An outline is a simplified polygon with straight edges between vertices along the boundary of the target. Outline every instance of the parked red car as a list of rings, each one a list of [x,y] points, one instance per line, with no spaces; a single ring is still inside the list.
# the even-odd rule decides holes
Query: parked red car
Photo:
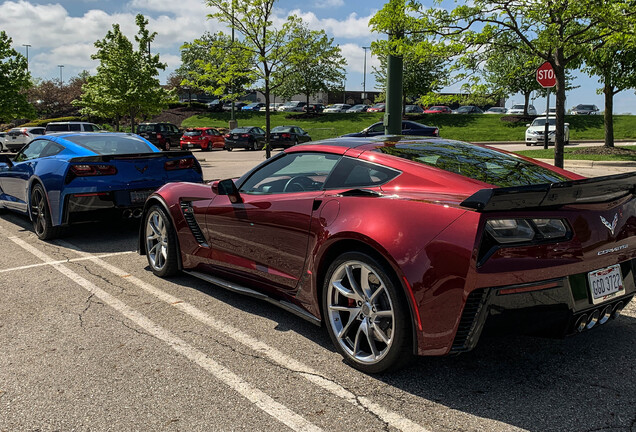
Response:
[[[385,112],[386,104],[384,103],[377,103],[367,109],[367,112]]]
[[[441,114],[448,113],[448,114],[452,113],[452,111],[450,107],[446,106],[432,106],[423,111],[426,114]]]
[[[198,148],[204,151],[209,151],[215,148],[223,149],[225,144],[225,140],[222,134],[214,128],[209,128],[202,127],[198,128],[190,128],[185,130],[180,140],[180,146],[181,150]]]
[[[316,324],[324,323],[338,352],[353,366],[371,374],[400,366],[412,355],[443,355],[473,350],[485,328],[495,325],[521,332],[562,337],[605,325],[634,297],[636,261],[636,173],[586,179],[573,173],[489,147],[438,138],[384,137],[376,138],[342,138],[294,146],[269,159],[235,181],[229,179],[208,184],[170,183],[146,200],[138,247],[157,276],[165,277],[182,271],[228,289],[272,302]],[[620,337],[620,330],[615,330],[612,337]]]

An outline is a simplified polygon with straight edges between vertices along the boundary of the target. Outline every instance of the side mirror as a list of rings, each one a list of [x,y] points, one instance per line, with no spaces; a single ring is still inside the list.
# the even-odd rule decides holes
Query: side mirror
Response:
[[[529,127],[531,126],[531,124],[527,124],[524,126]]]
[[[568,123],[564,123],[564,125],[569,127],[571,125]]]
[[[9,168],[13,167],[13,163],[11,159],[6,155],[0,155],[0,164],[4,164]]]
[[[231,203],[242,203],[243,201],[237,188],[235,184],[232,179],[227,179],[219,181],[214,181],[211,186],[213,193],[220,195],[227,195]]]

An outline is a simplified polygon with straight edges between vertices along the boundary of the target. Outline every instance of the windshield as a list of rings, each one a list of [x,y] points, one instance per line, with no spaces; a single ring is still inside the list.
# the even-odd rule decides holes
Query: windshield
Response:
[[[546,123],[546,119],[544,118],[538,118],[533,121],[531,126],[545,126]],[[555,126],[556,123],[556,119],[554,118],[550,118],[549,121],[549,126]]]
[[[457,112],[461,113],[462,112],[467,112],[471,111],[472,107],[470,106],[462,106],[457,109]]]
[[[131,134],[89,134],[85,135],[72,135],[64,138],[99,155],[115,155],[124,154],[147,153],[153,153],[157,151],[139,137]]]
[[[579,104],[578,109],[585,110],[594,110],[597,108],[593,105],[580,105]]]
[[[387,147],[380,147],[374,151],[388,154],[438,168],[473,179],[500,187],[519,186],[566,181],[568,179],[547,169],[533,164],[516,156],[503,153],[487,148],[457,141],[433,141],[429,142],[405,143]]]

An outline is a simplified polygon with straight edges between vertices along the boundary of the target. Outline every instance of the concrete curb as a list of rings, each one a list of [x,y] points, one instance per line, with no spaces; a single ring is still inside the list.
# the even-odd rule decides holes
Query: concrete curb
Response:
[[[471,142],[475,144],[488,145],[524,145],[526,141],[482,141],[478,142]],[[570,147],[579,144],[597,144],[600,146],[604,145],[604,141],[594,140],[575,140],[577,141],[572,141],[568,147]],[[619,140],[615,140],[615,144],[628,145],[636,145],[636,141],[632,139],[621,139]],[[542,146],[538,147],[535,146],[528,148],[528,150],[540,148],[544,148]]]
[[[593,168],[596,167],[633,167],[636,169],[636,161],[598,161],[576,160],[564,160],[564,168],[571,167]],[[536,159],[542,162],[554,165],[554,159]]]

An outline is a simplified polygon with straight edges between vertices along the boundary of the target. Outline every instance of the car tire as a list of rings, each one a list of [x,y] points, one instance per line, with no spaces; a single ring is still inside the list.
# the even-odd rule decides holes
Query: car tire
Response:
[[[39,184],[35,184],[32,189],[30,199],[30,214],[35,234],[42,240],[50,240],[59,236],[60,232],[60,227],[53,226],[51,218],[47,196],[43,187]]]
[[[258,142],[256,141],[255,140],[252,144],[251,150],[256,151],[258,151]]]
[[[230,147],[226,147],[226,149],[229,153],[230,152],[234,149]]]
[[[298,138],[297,140],[296,138],[293,145],[295,146],[299,144]]]
[[[530,143],[526,143],[526,146],[532,146],[532,144]]]
[[[341,255],[332,262],[325,275],[322,293],[322,304],[325,321],[329,334],[338,352],[343,356],[346,363],[366,373],[378,373],[403,367],[412,357],[412,350],[410,317],[406,300],[392,271],[370,255],[360,252],[348,252]],[[366,274],[366,281],[361,280]]]
[[[178,263],[178,253],[176,235],[173,225],[169,217],[164,208],[159,205],[152,205],[146,214],[143,227],[144,233],[146,254],[149,266],[154,274],[162,278],[172,276],[179,272]]]
[[[166,151],[170,151],[171,147],[171,144],[169,140],[166,140],[164,144],[164,146],[163,150]]]

